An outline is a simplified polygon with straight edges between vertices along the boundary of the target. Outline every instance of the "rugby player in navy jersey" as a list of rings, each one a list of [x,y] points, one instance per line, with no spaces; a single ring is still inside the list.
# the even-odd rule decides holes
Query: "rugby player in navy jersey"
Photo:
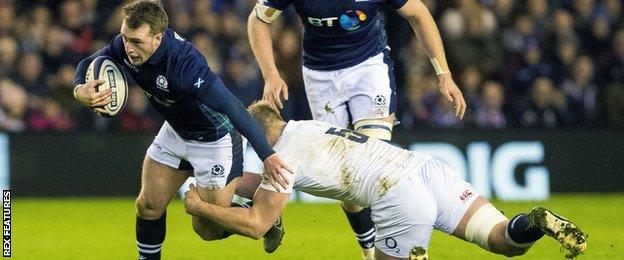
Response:
[[[289,4],[293,4],[303,23],[304,30],[303,41],[303,66],[302,70],[306,93],[314,119],[331,123],[345,128],[352,124],[354,131],[383,140],[390,140],[395,119],[396,101],[395,82],[393,72],[393,63],[389,56],[389,50],[380,10],[384,4],[389,4],[408,20],[427,53],[439,79],[439,91],[450,102],[454,103],[456,116],[462,119],[466,109],[466,104],[461,92],[453,80],[447,63],[441,38],[435,22],[424,4],[418,0],[340,0],[336,1],[314,0],[259,0],[248,19],[248,31],[250,43],[265,80],[263,99],[268,101],[278,108],[282,109],[282,99],[288,99],[288,88],[279,74],[275,64],[269,27]],[[366,260],[372,258],[375,237],[373,223],[370,218],[370,209],[366,209],[347,203],[343,203],[343,208],[362,248]]]
[[[273,151],[257,122],[252,118],[241,103],[226,88],[220,78],[211,71],[204,57],[189,43],[168,28],[168,17],[159,1],[140,0],[126,5],[123,9],[124,20],[121,26],[121,33],[113,39],[111,43],[80,62],[76,70],[74,95],[79,102],[99,112],[106,112],[101,108],[111,102],[111,90],[95,92],[96,86],[103,84],[101,80],[85,82],[86,71],[92,60],[99,56],[106,55],[118,62],[144,91],[150,102],[166,121],[148,149],[143,165],[141,190],[136,201],[136,235],[139,254],[139,259],[159,259],[165,235],[166,207],[189,175],[195,175],[202,199],[224,206],[230,205],[239,178],[242,174],[242,144],[240,133],[248,139],[264,163],[266,175],[277,186],[286,184],[277,172],[288,168]],[[193,217],[193,229],[204,240],[221,239],[231,235],[221,227],[207,220]],[[272,245],[278,245],[280,241],[273,241]]]

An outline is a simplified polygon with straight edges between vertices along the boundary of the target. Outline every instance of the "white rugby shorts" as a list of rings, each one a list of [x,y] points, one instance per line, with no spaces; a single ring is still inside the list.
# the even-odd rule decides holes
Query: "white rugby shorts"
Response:
[[[332,123],[344,128],[350,124],[365,119],[385,118],[396,111],[396,85],[394,77],[394,65],[389,56],[389,47],[380,53],[354,66],[342,69],[330,71],[311,70],[303,66],[302,71],[306,93],[313,119]]]
[[[211,142],[205,142],[183,139],[178,135],[168,122],[165,122],[158,133],[153,142],[147,150],[147,156],[158,162],[176,169],[185,170],[193,170],[198,186],[211,189],[219,189],[224,187],[233,179],[242,175],[243,156],[242,151],[242,143],[241,136],[237,133],[233,135],[229,133],[217,141]]]
[[[376,237],[375,246],[381,251],[388,255],[401,258],[409,257],[410,250],[416,246],[428,248],[431,235],[434,228],[449,234],[453,232],[470,206],[479,195],[476,190],[453,170],[441,161],[437,159],[429,159],[421,164],[417,171],[399,182],[382,197],[372,203],[372,217],[376,227]]]

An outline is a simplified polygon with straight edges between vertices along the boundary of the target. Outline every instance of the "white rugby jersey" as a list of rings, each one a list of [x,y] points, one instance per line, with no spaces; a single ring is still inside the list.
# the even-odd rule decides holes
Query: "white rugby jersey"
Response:
[[[393,146],[383,141],[372,138],[320,121],[289,121],[274,148],[284,162],[294,170],[294,182],[290,181],[291,187],[316,196],[340,200],[363,206],[369,206],[374,199],[381,197],[392,187],[409,174],[418,171],[418,166],[431,157],[423,153],[414,152]],[[261,183],[262,188],[275,191],[267,180]]]

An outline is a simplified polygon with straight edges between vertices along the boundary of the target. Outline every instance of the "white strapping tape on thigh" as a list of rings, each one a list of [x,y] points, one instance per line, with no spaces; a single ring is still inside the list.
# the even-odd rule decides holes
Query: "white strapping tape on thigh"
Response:
[[[508,219],[499,211],[492,204],[488,203],[477,210],[471,218],[468,223],[466,229],[466,240],[477,244],[483,248],[489,250],[488,238],[490,233],[494,226]]]
[[[264,22],[270,24],[278,18],[282,12],[283,11],[281,11],[269,6],[266,6],[263,1],[260,1],[255,5],[254,10],[255,12],[257,17]]]
[[[391,140],[393,124],[385,121],[381,119],[366,119],[358,121],[354,125],[354,129],[356,132],[364,134],[370,137],[376,138],[382,140],[387,140],[387,141]]]

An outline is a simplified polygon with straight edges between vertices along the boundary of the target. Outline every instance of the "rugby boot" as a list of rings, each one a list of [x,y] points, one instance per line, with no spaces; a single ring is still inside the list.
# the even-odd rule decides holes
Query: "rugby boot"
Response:
[[[282,240],[285,233],[284,228],[282,224],[282,217],[280,216],[270,229],[264,234],[263,239],[263,243],[265,252],[270,253],[274,252],[279,246],[280,245]]]
[[[410,251],[410,255],[409,259],[412,260],[427,260],[429,259],[427,250],[422,247],[418,246],[416,247],[415,247]]]
[[[586,235],[573,223],[569,220],[556,214],[549,210],[542,207],[535,207],[528,215],[530,225],[539,227],[545,234],[557,240],[562,245],[561,250],[567,249],[570,253],[566,254],[566,259],[572,259],[587,250],[587,246]]]

